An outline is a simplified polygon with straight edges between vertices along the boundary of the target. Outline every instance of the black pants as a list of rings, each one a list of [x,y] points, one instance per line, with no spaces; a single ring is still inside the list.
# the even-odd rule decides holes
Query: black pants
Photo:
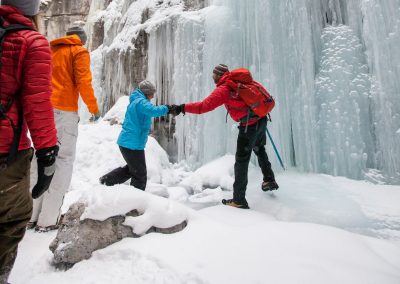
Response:
[[[237,201],[245,201],[246,188],[248,183],[248,168],[252,150],[256,154],[260,168],[263,174],[263,181],[274,181],[275,179],[265,148],[266,142],[266,134],[267,118],[262,118],[255,124],[247,127],[243,126],[239,126],[239,132],[237,141],[237,145],[234,168],[235,180],[233,187],[234,192],[233,195],[233,199]]]
[[[130,184],[138,189],[145,190],[147,182],[147,171],[145,157],[145,150],[131,150],[120,146],[120,150],[126,162],[128,167],[131,180]]]
[[[138,189],[145,190],[147,182],[147,171],[145,158],[145,154],[144,150],[131,150],[120,146],[120,150],[127,164],[126,166],[117,168],[108,173],[101,178],[105,178],[105,185],[111,186],[117,184],[121,184],[131,178],[130,184]]]

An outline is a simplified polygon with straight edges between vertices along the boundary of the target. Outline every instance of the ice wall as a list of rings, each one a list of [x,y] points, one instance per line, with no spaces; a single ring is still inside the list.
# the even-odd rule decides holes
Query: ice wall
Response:
[[[104,111],[108,110],[119,97],[130,93],[140,80],[146,77],[156,83],[158,91],[155,103],[182,103],[203,100],[214,88],[210,72],[216,64],[225,63],[232,68],[243,66],[250,68],[255,79],[267,87],[277,102],[269,127],[287,165],[304,171],[321,172],[360,179],[375,178],[393,183],[400,183],[400,82],[400,54],[397,50],[400,45],[400,0],[289,0],[285,1],[267,0],[180,0],[166,1],[144,0],[114,0],[105,8],[92,6],[93,18],[89,15],[88,30],[99,31],[99,40],[93,40],[93,46],[101,45],[93,54],[96,77],[94,82]],[[159,140],[167,140],[163,145],[180,160],[185,160],[194,168],[228,152],[235,153],[237,129],[229,117],[225,122],[226,110],[222,107],[213,112],[198,116],[189,114],[174,121],[155,121],[163,129],[157,134]],[[268,148],[274,167],[278,168],[273,152]],[[206,8],[196,11],[205,4],[209,4]],[[176,144],[171,145],[172,133]]]
[[[317,151],[318,155],[317,166],[318,171],[338,175],[345,175],[353,178],[362,179],[367,166],[373,166],[373,158],[371,154],[375,151],[371,134],[373,128],[371,124],[372,118],[370,108],[371,101],[370,92],[371,86],[366,59],[361,43],[350,27],[343,25],[325,27],[322,36],[322,55],[320,69],[316,79],[316,91],[315,89],[317,120]]]
[[[367,177],[369,169],[379,169],[387,181],[397,183],[400,169],[400,139],[397,131],[400,127],[399,85],[398,81],[400,61],[396,47],[399,43],[400,0],[381,1],[375,0],[307,0],[285,1],[263,0],[212,0],[209,7],[198,12],[184,13],[175,20],[171,20],[150,33],[149,54],[149,76],[163,86],[161,101],[180,103],[202,100],[213,88],[210,71],[217,63],[226,63],[232,68],[242,66],[250,68],[255,78],[268,88],[277,101],[277,108],[272,112],[273,121],[269,126],[287,164],[305,171],[315,171],[361,179]],[[225,123],[225,110],[221,108],[216,111],[202,116],[187,115],[176,119],[176,134],[179,159],[185,159],[194,167],[225,153],[234,151],[237,130],[231,122]],[[269,151],[273,161],[273,153]]]

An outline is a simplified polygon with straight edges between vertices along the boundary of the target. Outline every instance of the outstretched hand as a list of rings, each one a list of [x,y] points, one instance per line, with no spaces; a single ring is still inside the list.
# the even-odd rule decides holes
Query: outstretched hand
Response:
[[[180,104],[182,105],[172,105],[169,107],[169,111],[168,114],[170,114],[174,116],[178,116],[181,113],[185,114],[184,108],[184,104]]]

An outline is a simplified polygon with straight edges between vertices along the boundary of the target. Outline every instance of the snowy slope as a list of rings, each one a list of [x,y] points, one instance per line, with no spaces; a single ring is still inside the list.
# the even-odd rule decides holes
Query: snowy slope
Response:
[[[233,158],[227,155],[193,172],[188,171],[188,166],[183,164],[169,165],[166,154],[154,139],[150,139],[146,151],[150,182],[147,191],[158,195],[170,197],[170,205],[189,219],[188,227],[180,233],[170,235],[152,234],[136,239],[125,239],[107,248],[95,252],[91,259],[79,263],[66,272],[54,270],[50,265],[51,255],[48,246],[56,232],[44,233],[28,232],[21,244],[16,264],[10,279],[11,283],[216,283],[371,283],[399,284],[400,279],[400,188],[396,186],[375,185],[368,183],[318,174],[302,174],[292,171],[278,174],[277,179],[281,188],[273,194],[266,194],[260,190],[261,174],[257,166],[251,165],[248,192],[248,200],[252,210],[240,210],[220,205],[220,198],[230,197],[232,193],[225,183],[232,179]],[[96,124],[80,125],[78,147],[71,192],[66,195],[64,208],[77,199],[85,199],[106,215],[86,214],[92,218],[103,218],[119,211],[128,200],[126,194],[148,209],[157,207],[161,198],[149,193],[137,192],[134,188],[124,185],[108,188],[98,184],[98,176],[124,163],[115,142],[120,130],[120,125],[109,126],[105,121]],[[161,219],[158,212],[144,222],[158,223]],[[196,181],[192,185],[187,181],[191,179]]]

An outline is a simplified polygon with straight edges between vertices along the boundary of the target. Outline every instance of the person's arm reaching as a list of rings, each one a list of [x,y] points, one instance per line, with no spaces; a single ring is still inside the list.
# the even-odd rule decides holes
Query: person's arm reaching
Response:
[[[182,112],[186,113],[201,114],[211,111],[220,106],[228,102],[230,94],[230,93],[229,89],[225,86],[221,86],[217,88],[211,93],[211,94],[202,101],[201,102],[189,103],[183,105],[182,108]]]
[[[153,117],[158,117],[166,115],[168,113],[169,109],[166,105],[156,106],[152,104],[149,100],[145,99],[143,99],[138,105],[138,107],[139,111],[148,116]]]

